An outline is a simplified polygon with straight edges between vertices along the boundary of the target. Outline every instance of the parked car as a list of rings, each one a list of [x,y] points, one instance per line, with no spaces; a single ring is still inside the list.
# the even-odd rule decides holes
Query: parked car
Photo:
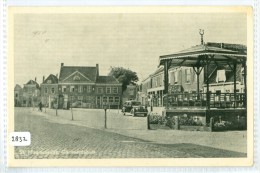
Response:
[[[132,101],[128,101],[124,102],[122,110],[124,116],[126,112],[130,112],[132,115],[133,116],[139,115],[141,114],[145,116],[147,116],[148,112],[147,107],[142,105],[141,102],[130,100]]]

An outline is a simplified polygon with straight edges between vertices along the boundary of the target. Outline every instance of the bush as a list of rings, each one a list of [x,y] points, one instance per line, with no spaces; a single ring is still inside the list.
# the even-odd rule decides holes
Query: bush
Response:
[[[151,115],[150,114],[149,119],[150,124],[158,124],[162,125],[165,124],[165,120],[166,121],[164,117],[160,116],[161,115],[153,114],[155,115]]]
[[[237,120],[237,119],[229,121],[223,121],[214,123],[214,127],[213,125],[215,131],[230,130],[245,130],[246,128],[246,121],[244,117],[240,118],[242,119]]]
[[[175,118],[174,117],[166,116],[165,121],[166,119],[165,125],[171,128],[172,129],[174,127],[175,123]]]
[[[204,124],[200,121],[202,120],[195,121],[192,116],[187,116],[181,115],[183,116],[179,116],[179,123],[180,125],[191,126],[201,126]]]

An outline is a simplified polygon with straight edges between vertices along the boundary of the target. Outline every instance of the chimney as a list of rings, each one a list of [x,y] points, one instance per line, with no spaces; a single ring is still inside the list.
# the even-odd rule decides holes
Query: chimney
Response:
[[[35,82],[37,82],[37,78],[35,76]]]
[[[99,77],[99,64],[96,64],[97,72],[97,77]]]
[[[42,84],[45,80],[45,76],[43,76],[43,81]]]
[[[61,67],[65,66],[64,65],[64,63],[61,63]]]

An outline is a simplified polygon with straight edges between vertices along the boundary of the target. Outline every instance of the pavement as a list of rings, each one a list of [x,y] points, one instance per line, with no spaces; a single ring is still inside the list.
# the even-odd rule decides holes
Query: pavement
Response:
[[[205,157],[209,158],[216,157],[246,157],[246,131],[214,132],[183,131],[171,130],[148,130],[145,128],[137,128],[145,125],[146,118],[140,117],[123,116],[114,110],[106,115],[111,124],[108,124],[108,129],[104,129],[104,116],[97,116],[103,113],[99,110],[83,110],[87,113],[81,116],[99,119],[95,122],[103,122],[95,126],[90,127],[89,123],[85,123],[79,116],[72,121],[71,118],[63,118],[60,111],[58,116],[56,116],[48,110],[44,113],[28,108],[15,108],[15,131],[27,131],[31,132],[32,140],[32,144],[27,147],[15,147],[15,158],[20,159],[39,159],[48,158],[52,159],[63,158],[175,158],[194,158]],[[131,125],[137,122],[135,128],[131,129],[127,128],[119,128],[121,123],[130,122]]]

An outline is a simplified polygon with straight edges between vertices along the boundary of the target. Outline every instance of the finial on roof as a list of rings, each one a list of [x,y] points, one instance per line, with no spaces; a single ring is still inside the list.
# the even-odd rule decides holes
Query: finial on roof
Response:
[[[200,28],[199,33],[201,36],[201,45],[205,44],[204,43],[203,39],[204,31],[205,30],[201,29]]]

